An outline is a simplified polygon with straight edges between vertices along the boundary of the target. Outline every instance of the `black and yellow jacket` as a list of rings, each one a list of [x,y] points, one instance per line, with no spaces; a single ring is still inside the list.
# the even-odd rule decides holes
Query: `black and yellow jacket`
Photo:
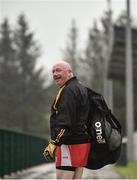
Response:
[[[65,85],[60,88],[56,96],[52,106],[50,121],[51,135],[51,139],[55,141],[56,145],[67,144],[77,144],[89,142],[89,135],[87,134],[87,130],[86,123],[88,118],[89,108],[89,102],[88,98],[87,89],[79,83],[75,76],[65,83]]]

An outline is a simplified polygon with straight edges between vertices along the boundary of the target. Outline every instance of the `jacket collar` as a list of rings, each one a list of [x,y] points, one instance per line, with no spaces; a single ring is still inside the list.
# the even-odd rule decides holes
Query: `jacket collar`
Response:
[[[67,85],[71,82],[76,80],[77,82],[77,78],[75,76],[73,77],[66,82],[65,85]]]

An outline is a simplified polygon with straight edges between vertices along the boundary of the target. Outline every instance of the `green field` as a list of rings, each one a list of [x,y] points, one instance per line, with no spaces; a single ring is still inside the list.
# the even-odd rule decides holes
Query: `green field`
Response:
[[[137,162],[133,162],[135,163],[130,163],[126,166],[116,166],[116,170],[122,175],[127,178],[132,179],[137,179]]]

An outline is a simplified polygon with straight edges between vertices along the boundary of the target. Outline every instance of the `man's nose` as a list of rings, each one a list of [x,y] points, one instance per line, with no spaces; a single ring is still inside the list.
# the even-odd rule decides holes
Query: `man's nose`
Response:
[[[55,72],[54,70],[53,75],[56,75],[56,71]]]
[[[54,71],[53,74],[53,76],[56,76],[57,75],[57,71]]]

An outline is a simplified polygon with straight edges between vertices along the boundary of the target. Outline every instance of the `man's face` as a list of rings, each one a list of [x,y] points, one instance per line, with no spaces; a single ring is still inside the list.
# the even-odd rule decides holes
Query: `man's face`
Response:
[[[56,84],[57,84],[57,86],[61,87],[64,83],[65,85],[65,83],[69,78],[70,80],[70,70],[65,67],[65,66],[61,64],[56,64],[58,65],[54,65],[52,70],[53,78],[54,79]]]

